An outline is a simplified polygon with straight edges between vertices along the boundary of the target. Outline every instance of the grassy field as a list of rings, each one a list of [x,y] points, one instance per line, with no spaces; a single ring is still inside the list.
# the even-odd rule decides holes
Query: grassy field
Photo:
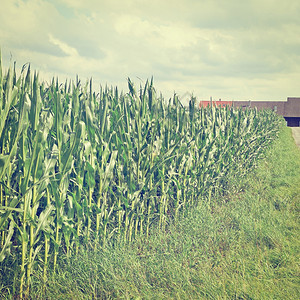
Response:
[[[300,295],[299,268],[299,223],[300,177],[300,152],[295,145],[289,128],[283,127],[278,139],[267,152],[265,159],[260,161],[258,168],[252,172],[241,182],[240,189],[223,198],[214,199],[210,205],[204,203],[180,219],[177,226],[170,224],[166,232],[152,230],[150,237],[146,238],[142,236],[129,245],[120,243],[112,245],[108,244],[94,253],[83,249],[74,257],[61,259],[56,273],[50,276],[45,287],[41,284],[42,272],[35,274],[31,297],[35,299],[186,299],[298,299]]]
[[[176,94],[168,100],[157,94],[152,79],[137,89],[129,78],[127,94],[112,87],[103,87],[96,93],[90,80],[84,84],[78,79],[61,84],[54,78],[50,83],[40,82],[37,71],[33,75],[29,66],[24,66],[18,76],[15,66],[2,72],[0,57],[0,298],[40,299],[123,298],[161,299],[166,298],[190,299],[205,298],[253,299],[297,297],[297,206],[299,198],[299,151],[293,143],[290,130],[283,125],[284,120],[271,110],[246,109],[231,107],[217,107],[197,108],[195,97],[191,97],[188,107],[184,107]]]
[[[199,207],[216,205],[219,199],[227,197],[229,191],[239,191],[240,180],[253,170],[267,149],[277,137],[282,120],[274,111],[228,107],[217,107],[197,108],[195,97],[191,97],[188,107],[184,107],[176,94],[168,100],[157,95],[152,79],[138,89],[128,78],[129,91],[125,93],[117,88],[101,87],[96,94],[91,79],[84,84],[78,79],[61,84],[54,77],[50,83],[40,82],[37,71],[32,74],[29,66],[24,66],[18,76],[15,65],[2,72],[0,54],[0,251],[1,293],[17,295],[24,299],[30,295],[34,276],[41,270],[43,274],[41,285],[46,287],[50,274],[60,270],[65,254],[68,259],[79,256],[82,246],[94,253],[109,246],[122,243],[130,245],[134,241],[152,236],[155,229],[163,235],[172,229],[172,224],[180,224],[181,217]]]

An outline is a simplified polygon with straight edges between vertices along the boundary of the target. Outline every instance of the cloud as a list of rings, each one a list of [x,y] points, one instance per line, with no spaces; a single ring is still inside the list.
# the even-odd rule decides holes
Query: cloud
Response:
[[[70,56],[74,58],[79,57],[78,51],[73,47],[69,46],[68,44],[63,42],[58,39],[54,38],[50,33],[49,35],[49,40],[53,45],[57,46],[68,56]]]
[[[272,97],[279,98],[300,94],[299,84],[300,76],[300,2],[296,0],[277,1],[273,0],[251,0],[247,1],[233,0],[224,1],[210,0],[164,0],[130,0],[126,1],[112,0],[71,0],[2,0],[0,14],[1,23],[0,38],[4,63],[9,60],[9,54],[20,64],[30,61],[33,68],[39,69],[44,77],[53,76],[74,78],[76,74],[85,78],[93,77],[95,82],[121,85],[126,88],[126,77],[131,77],[139,83],[139,78],[145,80],[153,75],[157,89],[168,97],[175,91],[180,95],[189,91],[200,97],[208,97],[214,93],[220,98],[226,97],[235,99],[248,97],[252,99]]]

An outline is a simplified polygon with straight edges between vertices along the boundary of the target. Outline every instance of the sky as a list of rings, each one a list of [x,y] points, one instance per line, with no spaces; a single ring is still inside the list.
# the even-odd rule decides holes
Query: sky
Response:
[[[300,97],[300,0],[137,0],[0,0],[0,46],[4,68],[16,61],[19,71],[25,63],[30,63],[31,68],[38,71],[40,79],[46,82],[56,76],[61,83],[68,79],[74,80],[77,74],[84,83],[92,77],[94,89],[101,85],[118,86],[122,91],[128,92],[127,81],[128,76],[138,88],[153,76],[155,89],[167,99],[176,93],[184,103],[191,94],[199,100],[219,99],[226,100],[284,100],[288,97]]]

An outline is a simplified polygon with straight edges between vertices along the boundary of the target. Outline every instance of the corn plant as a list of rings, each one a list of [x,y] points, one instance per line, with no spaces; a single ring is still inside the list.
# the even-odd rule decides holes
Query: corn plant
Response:
[[[96,249],[117,238],[129,243],[138,235],[149,235],[151,226],[157,226],[164,232],[170,220],[176,221],[181,213],[198,205],[203,201],[212,201],[214,195],[224,196],[234,177],[245,176],[277,135],[280,119],[272,112],[230,107],[222,108],[214,107],[196,108],[196,97],[191,97],[188,107],[184,107],[176,94],[167,101],[156,93],[152,78],[137,90],[132,81],[128,78],[128,93],[119,92],[117,88],[101,87],[99,93],[94,92],[91,80],[83,85],[79,79],[61,84],[54,78],[48,85],[39,81],[37,72],[32,75],[30,67],[25,65],[19,77],[11,66],[5,74],[0,66],[0,268],[5,268],[8,257],[15,257],[15,269],[19,270],[19,293],[21,297],[29,294],[32,274],[36,268],[43,268],[44,284],[47,280],[48,269],[56,269],[60,253],[64,252],[69,256],[78,253],[79,247],[84,246]]]

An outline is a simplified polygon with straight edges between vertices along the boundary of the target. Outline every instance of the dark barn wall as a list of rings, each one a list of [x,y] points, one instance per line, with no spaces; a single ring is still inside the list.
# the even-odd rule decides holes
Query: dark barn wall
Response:
[[[236,107],[240,107],[244,108],[249,107],[254,108],[255,106],[258,110],[265,109],[270,109],[276,111],[278,115],[283,116],[287,122],[287,126],[294,127],[300,127],[300,97],[288,97],[286,101],[232,101],[232,105]],[[209,104],[209,101],[200,101],[199,106],[205,106]],[[219,102],[215,101],[217,103],[227,103],[227,105],[230,105],[228,101]]]
[[[285,104],[284,118],[285,117],[300,117],[300,98],[292,97],[288,97],[287,101]]]
[[[262,101],[251,101],[251,107],[257,107],[258,110],[265,109],[269,109],[273,110],[277,109],[277,113],[278,112],[278,108],[284,107],[282,102],[278,102]]]
[[[289,97],[288,96],[287,101],[235,101],[234,100],[233,105],[237,107],[250,107],[254,108],[255,106],[258,110],[265,109],[270,109],[275,111],[280,115],[284,117],[287,122],[287,126],[294,127],[298,127],[300,126],[299,121],[300,123],[300,97]]]
[[[281,101],[234,101],[233,104],[236,107],[248,107],[252,108],[256,107],[258,110],[265,109],[269,109],[274,110],[279,114],[284,116],[285,102]]]
[[[250,103],[250,101],[233,101],[233,106],[238,107],[249,107]]]
[[[300,117],[284,117],[287,123],[287,126],[292,127],[299,127],[300,125]]]

